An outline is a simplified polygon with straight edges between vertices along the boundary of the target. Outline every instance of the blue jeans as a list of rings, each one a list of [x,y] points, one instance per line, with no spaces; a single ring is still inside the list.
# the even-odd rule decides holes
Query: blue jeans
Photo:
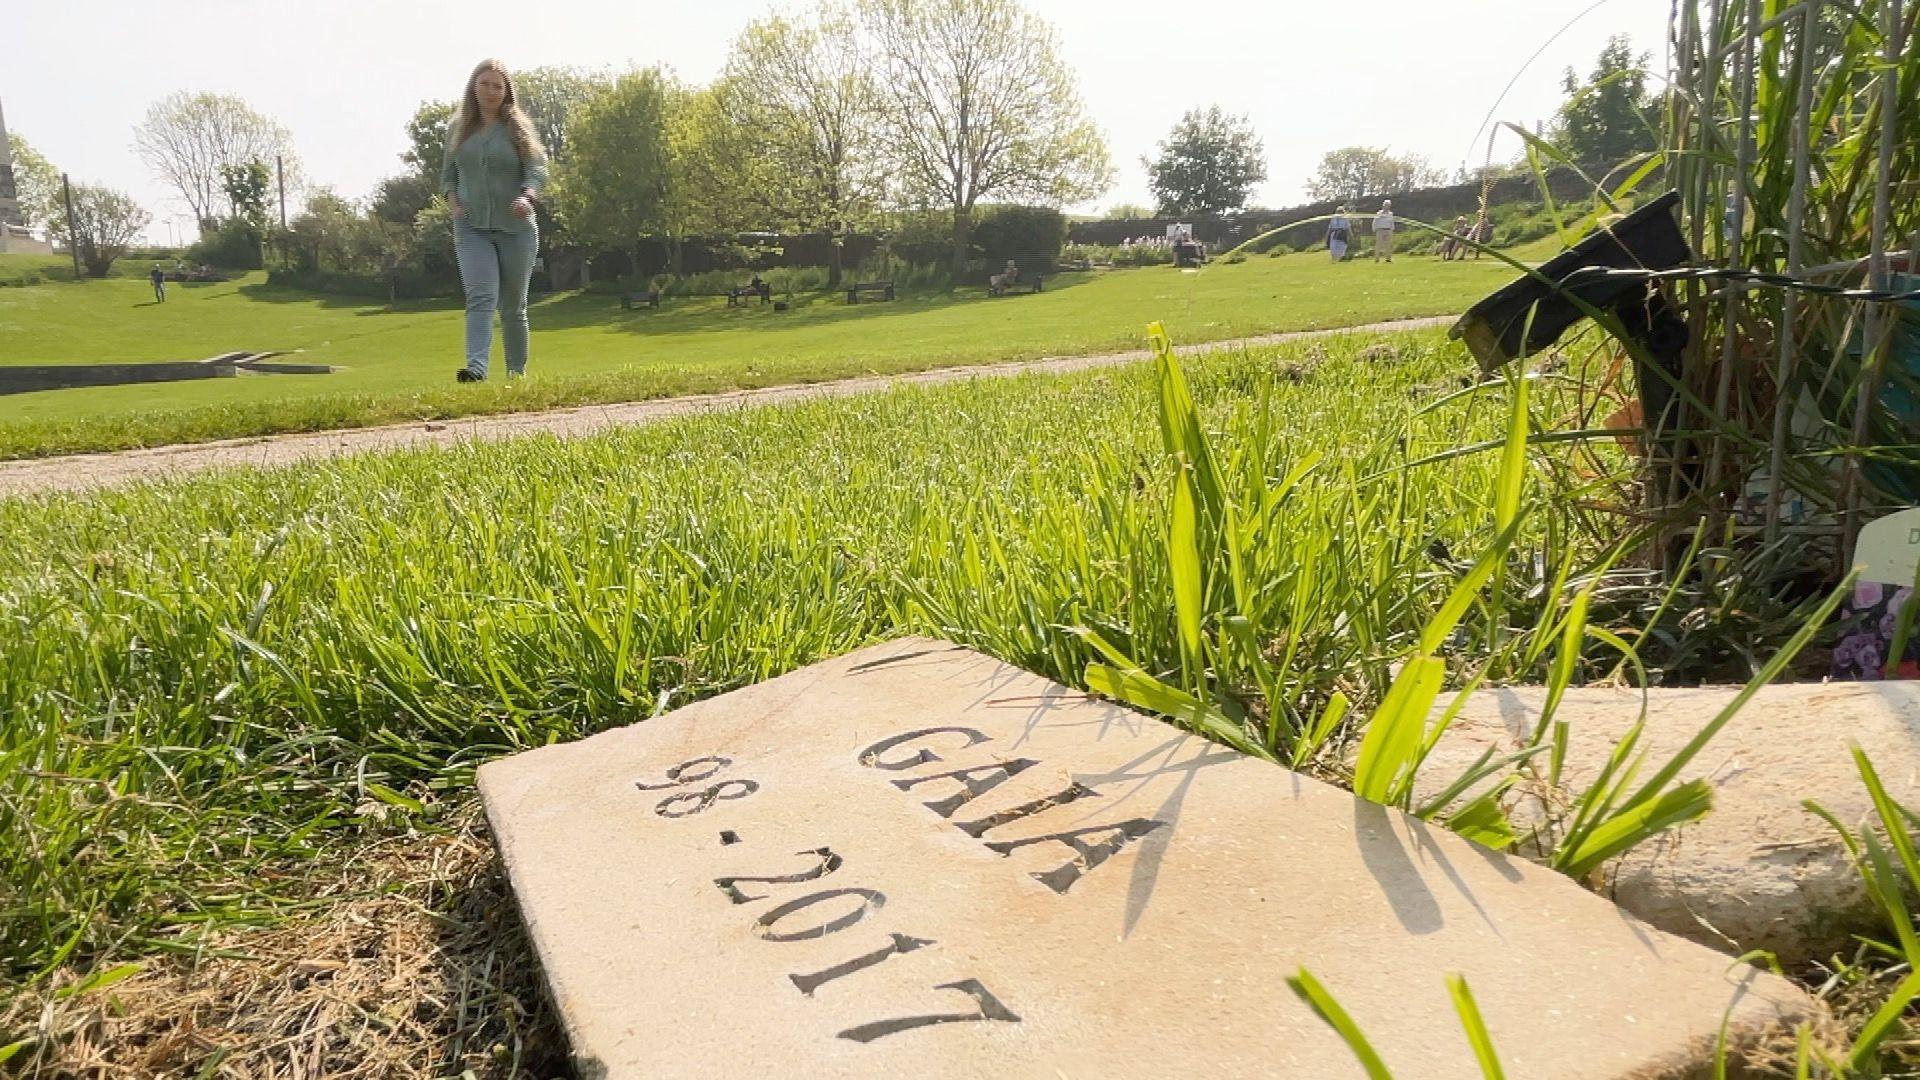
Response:
[[[529,221],[524,231],[478,230],[467,225],[464,219],[456,219],[454,227],[456,258],[466,298],[465,339],[466,368],[484,378],[488,370],[494,314],[497,309],[501,316],[503,350],[509,375],[524,375],[529,353],[529,330],[527,307],[529,284],[538,244],[538,229]]]

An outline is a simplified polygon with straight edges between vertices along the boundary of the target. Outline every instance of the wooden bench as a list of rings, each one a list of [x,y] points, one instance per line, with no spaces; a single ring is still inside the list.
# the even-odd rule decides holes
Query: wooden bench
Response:
[[[847,303],[852,304],[858,303],[860,295],[868,293],[879,294],[887,301],[894,301],[896,297],[894,282],[889,281],[856,283],[847,289]]]
[[[658,290],[651,290],[645,293],[635,292],[621,295],[621,306],[623,310],[630,310],[638,305],[643,304],[648,307],[657,309],[660,305],[661,295]]]
[[[765,282],[761,282],[757,284],[750,284],[729,290],[727,294],[727,307],[744,306],[747,298],[758,295],[763,306],[771,302],[771,285]]]
[[[1024,291],[1031,293],[1037,293],[1043,290],[1044,276],[1037,274],[1030,277],[1023,273],[1013,282],[999,282],[997,276],[989,282],[989,295],[994,296],[1004,296],[1011,292]]]

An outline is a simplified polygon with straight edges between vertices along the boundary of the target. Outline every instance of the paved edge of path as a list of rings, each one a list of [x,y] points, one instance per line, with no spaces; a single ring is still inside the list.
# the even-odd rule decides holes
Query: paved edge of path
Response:
[[[867,393],[904,385],[935,384],[972,378],[1059,373],[1138,362],[1152,357],[1144,350],[945,367],[909,372],[609,404],[571,406],[558,409],[319,431],[0,462],[0,498],[41,493],[77,491],[163,479],[214,467],[273,467],[382,450],[437,446],[546,433],[572,437],[674,417],[761,405]],[[1452,323],[1458,316],[1437,316],[1334,328],[1268,334],[1178,347],[1179,355],[1194,355],[1334,336],[1425,329]]]

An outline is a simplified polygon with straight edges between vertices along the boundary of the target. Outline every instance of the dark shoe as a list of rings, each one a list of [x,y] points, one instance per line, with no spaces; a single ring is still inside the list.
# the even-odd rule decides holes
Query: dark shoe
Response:
[[[468,383],[484,381],[485,377],[472,371],[470,368],[462,367],[456,371],[456,381],[462,383]]]

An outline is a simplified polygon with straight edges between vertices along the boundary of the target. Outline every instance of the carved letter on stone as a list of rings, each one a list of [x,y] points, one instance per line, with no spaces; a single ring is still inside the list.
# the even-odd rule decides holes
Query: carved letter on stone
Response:
[[[836,979],[850,975],[884,961],[892,956],[911,952],[937,943],[929,940],[915,938],[904,934],[894,933],[888,946],[816,973],[804,975],[789,975],[790,979],[802,993],[810,996],[821,986]]]
[[[980,838],[988,831],[1000,826],[1082,798],[1097,796],[1098,792],[1075,781],[1063,791],[972,822],[956,823],[956,827],[974,838]]]
[[[1021,847],[1046,842],[1060,842],[1076,851],[1076,857],[1058,868],[1031,875],[1059,894],[1065,894],[1073,884],[1088,872],[1116,854],[1126,845],[1164,826],[1164,822],[1147,819],[1134,819],[1115,825],[1096,826],[1012,841],[990,842],[985,846],[1004,856]],[[1093,840],[1086,840],[1082,837],[1099,837]]]
[[[931,750],[921,746],[911,757],[898,757],[892,760],[882,760],[880,756],[904,744],[942,734],[957,734],[965,736],[967,740],[960,750],[990,740],[990,737],[974,729],[954,726],[943,726],[912,731],[880,741],[860,752],[857,759],[861,765],[889,771],[900,771],[924,764],[944,760]]]
[[[931,1025],[960,1022],[973,1022],[989,1020],[1019,1024],[1020,1017],[1007,1008],[978,980],[966,979],[957,982],[939,985],[936,989],[961,991],[974,999],[975,1010],[970,1012],[926,1015],[871,1023],[841,1032],[839,1037],[862,1043],[869,1043],[879,1038]]]
[[[948,797],[923,804],[943,818],[949,818],[964,804],[1005,782],[1009,778],[1039,763],[1030,759],[1016,759],[1010,761],[893,781],[894,786],[905,792],[920,784],[937,781],[953,781],[965,789]]]
[[[885,906],[886,896],[876,890],[865,888],[841,888],[810,894],[767,911],[757,922],[757,933],[764,941],[785,942],[818,939],[851,927],[865,918],[868,913]],[[859,907],[819,925],[801,930],[778,932],[774,929],[781,921],[810,907],[840,897],[854,897],[859,899]]]
[[[769,884],[788,884],[813,881],[836,871],[843,863],[843,859],[830,848],[823,848],[797,853],[801,856],[813,856],[819,861],[810,868],[793,874],[773,876],[728,876],[714,879],[714,884],[730,897],[734,904],[744,904],[766,899],[767,895],[753,895],[740,888],[741,882],[753,882]]]

